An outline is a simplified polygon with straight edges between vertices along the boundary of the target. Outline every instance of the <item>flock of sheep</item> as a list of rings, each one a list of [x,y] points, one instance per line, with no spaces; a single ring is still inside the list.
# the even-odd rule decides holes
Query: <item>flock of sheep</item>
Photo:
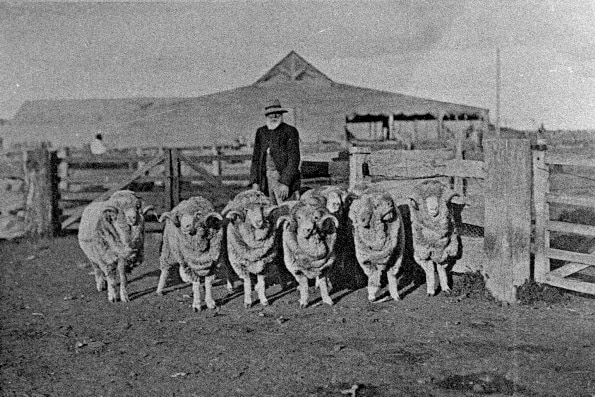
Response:
[[[243,282],[245,308],[252,306],[252,280],[261,305],[267,305],[265,274],[274,266],[284,266],[295,279],[298,285],[300,308],[308,305],[309,280],[314,279],[324,303],[331,305],[329,271],[351,272],[344,264],[350,251],[347,246],[353,246],[357,262],[367,277],[368,301],[377,300],[383,273],[387,277],[390,296],[395,300],[400,300],[396,279],[402,267],[405,247],[405,232],[402,216],[391,195],[369,186],[361,186],[348,192],[332,185],[307,191],[299,200],[273,206],[266,195],[256,190],[241,191],[219,214],[208,200],[202,197],[191,197],[159,217],[159,222],[165,222],[160,258],[161,273],[156,292],[162,295],[171,268],[176,266],[183,281],[192,283],[193,293],[192,309],[197,311],[202,309],[201,283],[204,279],[204,301],[209,310],[217,307],[212,295],[212,287],[217,268],[221,265],[230,277],[231,268]],[[93,266],[97,290],[102,291],[107,287],[109,302],[117,301],[116,279],[119,274],[119,299],[128,302],[127,273],[143,261],[144,239],[144,216],[151,208],[142,208],[142,201],[131,191],[124,190],[114,193],[107,201],[91,203],[83,212],[78,234],[79,244]],[[411,226],[415,261],[425,270],[428,295],[435,295],[435,273],[437,269],[441,291],[449,292],[446,268],[459,251],[459,241],[450,204],[454,191],[437,181],[426,181],[417,185],[410,200]],[[228,276],[228,289],[234,286]],[[342,274],[348,278],[353,274]]]

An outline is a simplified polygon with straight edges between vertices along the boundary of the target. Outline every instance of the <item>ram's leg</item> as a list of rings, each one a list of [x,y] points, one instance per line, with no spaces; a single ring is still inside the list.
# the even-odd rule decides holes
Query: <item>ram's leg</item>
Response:
[[[107,284],[108,296],[108,300],[111,302],[116,302],[117,300],[116,285],[116,269],[109,269],[107,273],[106,274]]]
[[[127,264],[125,260],[121,259],[118,262],[118,270],[120,281],[120,300],[123,302],[130,302],[130,301],[127,290],[127,277],[126,270]]]
[[[201,299],[201,291],[200,278],[196,279],[198,280],[192,282],[193,297],[193,301],[192,306],[193,311],[197,312],[202,310]]]
[[[244,307],[249,309],[252,305],[252,284],[250,275],[246,275],[248,276],[243,277],[244,297]]]
[[[424,271],[426,276],[427,294],[429,296],[435,296],[435,268],[434,264],[432,260],[417,260],[418,264],[422,267]]]
[[[383,273],[378,269],[374,269],[376,270],[372,270],[368,276],[368,283],[367,287],[368,295],[368,301],[373,302],[376,300],[377,294],[380,288],[381,273]]]
[[[167,280],[169,273],[170,265],[161,261],[160,265],[160,269],[161,271],[157,287],[156,292],[159,295],[163,295],[163,289],[165,288]]]
[[[93,263],[92,262],[92,266],[94,270],[94,275],[96,283],[96,290],[100,292],[105,290],[106,288],[106,283],[105,276],[103,272],[99,267],[99,266]]]
[[[439,279],[440,285],[442,292],[446,293],[450,293],[451,291],[450,287],[448,285],[448,279],[446,271],[446,264],[437,264],[437,268]]]
[[[400,301],[400,297],[398,292],[398,288],[397,277],[396,273],[390,272],[387,275],[389,290],[389,292],[392,298],[396,301]]]
[[[265,281],[265,275],[263,274],[258,274],[257,277],[257,282],[255,286],[261,305],[266,306],[268,306],[268,300],[265,293],[266,288]]]
[[[215,277],[215,275],[205,276],[205,302],[208,309],[214,309],[218,308],[212,296],[212,285],[214,281]]]
[[[332,306],[334,303],[332,299],[329,294],[329,289],[327,283],[328,279],[326,276],[322,277],[317,278],[318,284],[320,291],[322,300],[324,303]]]
[[[300,295],[299,304],[301,309],[302,308],[306,308],[308,304],[309,296],[308,285],[308,281],[307,277],[303,276],[295,276],[296,280],[298,283],[298,288]]]

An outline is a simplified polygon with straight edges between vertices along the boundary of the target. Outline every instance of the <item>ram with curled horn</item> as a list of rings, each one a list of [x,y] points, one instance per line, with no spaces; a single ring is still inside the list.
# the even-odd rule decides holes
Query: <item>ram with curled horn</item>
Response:
[[[143,262],[144,254],[144,217],[153,207],[142,207],[142,201],[132,191],[122,190],[112,194],[108,200],[101,202],[92,202],[84,210],[82,214],[78,232],[79,245],[93,266],[97,291],[103,291],[107,286],[109,302],[117,301],[116,286],[116,278],[119,274],[120,282],[119,296],[121,301],[126,302],[130,301],[127,289],[127,274]]]
[[[447,268],[459,254],[459,234],[454,219],[451,203],[452,198],[458,194],[437,180],[430,180],[418,184],[414,189],[410,198],[410,207],[414,254],[415,261],[422,267],[426,275],[427,295],[432,296],[436,294],[435,273],[437,269],[441,291],[447,293],[451,291],[448,282]]]
[[[400,300],[397,285],[397,277],[401,267],[404,255],[405,239],[403,222],[401,214],[390,194],[379,190],[370,189],[362,191],[358,197],[352,202],[349,212],[349,217],[352,223],[355,250],[358,263],[368,278],[367,289],[369,302],[375,302],[381,286],[381,275],[386,272],[390,296],[396,301]]]
[[[273,205],[268,197],[258,190],[249,190],[240,193],[231,201],[227,205],[221,213],[229,220],[226,230],[227,234],[226,250],[229,263],[237,275],[243,280],[244,294],[244,305],[247,309],[252,306],[252,277],[256,276],[257,281],[255,287],[261,305],[268,306],[268,301],[266,294],[265,275],[277,257],[278,249],[275,219],[277,206]]]
[[[180,202],[172,211],[161,214],[160,222],[166,221],[163,233],[163,243],[160,258],[160,265],[161,273],[156,292],[161,296],[166,285],[168,274],[172,266],[178,263],[180,277],[185,282],[192,282],[193,300],[192,307],[194,311],[202,310],[201,299],[201,279],[204,279],[205,301],[207,308],[216,309],[216,304],[212,296],[212,287],[221,252],[221,247],[223,232],[223,217],[216,212],[212,204],[205,198],[198,196]]]
[[[330,213],[322,201],[314,197],[299,200],[291,209],[288,215],[284,215],[279,218],[277,225],[282,228],[283,255],[285,266],[297,281],[300,294],[300,307],[305,308],[308,303],[308,279],[315,279],[320,291],[323,302],[329,305],[334,303],[329,294],[328,287],[328,273],[336,259],[335,246],[339,224],[338,219]]]

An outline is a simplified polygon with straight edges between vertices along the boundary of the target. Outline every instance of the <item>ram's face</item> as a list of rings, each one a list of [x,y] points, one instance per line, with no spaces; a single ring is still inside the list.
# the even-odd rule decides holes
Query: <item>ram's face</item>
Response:
[[[340,195],[336,192],[332,192],[328,194],[326,206],[329,211],[331,214],[335,214],[339,213],[342,207],[342,200]]]
[[[135,205],[126,206],[123,210],[123,213],[127,224],[131,226],[134,226],[138,224],[140,220],[140,208],[141,204],[139,200]]]
[[[431,216],[433,217],[437,217],[440,213],[440,201],[438,197],[434,196],[429,196],[424,200],[424,204],[426,208],[427,213]]]
[[[262,206],[258,205],[251,205],[246,208],[246,220],[256,229],[262,229],[265,225],[265,218]]]
[[[202,230],[199,223],[199,217],[195,214],[183,214],[180,218],[180,229],[182,233],[189,235],[196,235],[197,231]]]
[[[324,214],[323,209],[315,207],[305,206],[298,210],[295,214],[295,218],[297,222],[297,234],[299,237],[308,238],[317,230],[320,225],[319,224]]]

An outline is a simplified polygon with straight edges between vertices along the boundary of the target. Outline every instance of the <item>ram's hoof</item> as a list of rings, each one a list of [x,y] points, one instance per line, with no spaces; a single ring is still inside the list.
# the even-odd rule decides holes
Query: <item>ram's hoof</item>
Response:
[[[208,303],[207,306],[208,309],[213,310],[217,309],[217,307],[216,303],[212,302],[213,303]]]
[[[306,309],[308,305],[309,304],[305,303],[300,302],[299,305],[300,309]]]
[[[269,304],[268,300],[263,300],[265,301],[261,301],[261,305],[264,306],[269,306]]]
[[[192,308],[194,312],[199,312],[203,310],[202,305],[199,306],[193,305]]]
[[[248,303],[246,302],[245,301],[244,306],[246,309],[250,309],[252,307],[252,303]]]
[[[328,305],[331,306],[335,305],[334,304],[333,300],[331,299],[323,299],[323,302]]]
[[[452,291],[450,288],[445,288],[447,289],[443,289],[442,292],[447,295],[451,295]]]
[[[123,302],[130,302],[130,300],[127,294],[125,295],[121,295],[120,297],[120,301]]]
[[[164,294],[163,291],[159,290],[157,290],[156,293],[156,295],[161,296],[165,295]]]

